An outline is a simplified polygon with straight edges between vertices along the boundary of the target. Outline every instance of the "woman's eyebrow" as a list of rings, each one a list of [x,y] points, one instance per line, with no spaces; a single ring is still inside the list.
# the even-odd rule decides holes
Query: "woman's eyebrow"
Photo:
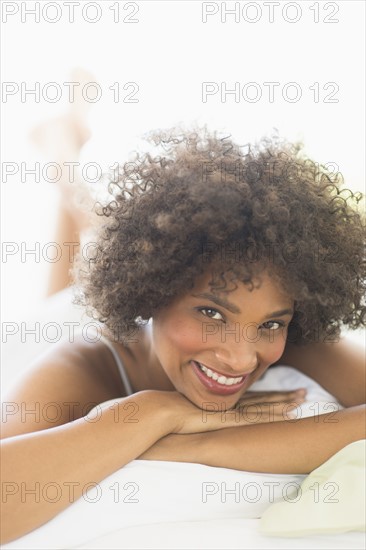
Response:
[[[241,310],[235,305],[229,302],[224,298],[221,298],[216,295],[215,295],[208,293],[202,293],[200,294],[192,294],[192,296],[197,297],[208,299],[213,302],[220,306],[225,308],[233,313],[237,313],[240,314]]]
[[[241,314],[241,310],[235,305],[231,303],[224,298],[221,298],[215,295],[208,293],[201,293],[199,294],[192,294],[192,296],[197,297],[208,299],[213,302],[220,306],[225,308],[233,313]],[[273,317],[277,317],[289,315],[293,316],[294,310],[290,308],[287,308],[275,311],[266,315],[266,318]]]
[[[278,317],[287,315],[291,315],[292,316],[294,312],[294,310],[290,308],[288,308],[286,309],[278,310],[267,315],[267,317]]]

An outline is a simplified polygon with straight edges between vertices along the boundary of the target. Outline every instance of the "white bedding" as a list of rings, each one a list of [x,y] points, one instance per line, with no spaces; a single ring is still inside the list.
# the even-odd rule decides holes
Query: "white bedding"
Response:
[[[110,550],[115,549],[142,550],[247,550],[339,550],[365,550],[365,534],[356,532],[334,535],[312,536],[304,538],[282,538],[266,537],[259,534],[258,529],[259,519],[236,519],[224,519],[207,521],[163,523],[120,529],[109,534],[89,541],[76,548],[92,550],[97,549]]]

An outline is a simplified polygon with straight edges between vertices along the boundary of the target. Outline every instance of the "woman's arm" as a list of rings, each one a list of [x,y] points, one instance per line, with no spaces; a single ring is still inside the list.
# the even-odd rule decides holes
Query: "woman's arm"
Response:
[[[160,439],[171,433],[191,434],[226,429],[248,422],[244,415],[238,417],[237,411],[228,411],[223,424],[223,412],[207,413],[194,405],[179,393],[174,391],[145,390],[128,397],[109,400],[93,408],[87,415],[76,419],[51,428],[46,418],[39,422],[27,422],[23,432],[19,432],[22,422],[22,413],[17,420],[10,421],[6,438],[1,441],[2,465],[2,487],[3,491],[1,513],[2,543],[8,542],[23,535],[48,521],[80,497],[89,483],[97,483],[146,451]],[[4,404],[23,406],[29,410],[40,401],[33,400],[21,401],[18,389],[18,400]],[[60,385],[60,396],[47,404],[56,405],[62,402],[62,395],[67,396],[67,389]],[[8,416],[12,417],[12,410],[4,407],[4,426]],[[30,384],[36,388],[37,371],[30,378]],[[53,497],[56,490],[57,502],[48,497],[48,487]],[[42,388],[38,386],[38,391],[42,396]]]
[[[287,344],[284,353],[276,364],[285,364],[294,367],[316,381],[335,397],[345,407],[350,407],[366,403],[366,381],[365,348],[342,337],[339,342],[310,344],[305,346],[297,346],[293,344]]]
[[[99,406],[86,416],[60,426],[44,430],[6,438],[1,441],[2,471],[1,542],[5,543],[17,538],[40,526],[55,516],[83,494],[83,488],[92,483],[97,483],[141,454],[158,440],[173,430],[172,420],[166,408],[160,406],[160,396],[156,396],[156,392],[141,392],[133,396],[113,401],[106,406]],[[55,503],[52,499],[56,493],[60,498]],[[50,492],[47,499],[47,486]]]
[[[332,413],[302,419],[234,427],[205,433],[181,435],[173,434],[164,437],[138,458],[145,460],[162,460],[198,463],[216,467],[228,468],[246,471],[291,474],[308,474],[348,444],[366,437],[366,407],[362,405]]]

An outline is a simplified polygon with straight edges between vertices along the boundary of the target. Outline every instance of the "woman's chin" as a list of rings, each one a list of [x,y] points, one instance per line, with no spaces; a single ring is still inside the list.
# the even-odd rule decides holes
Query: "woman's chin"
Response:
[[[226,396],[217,395],[197,396],[197,394],[193,395],[192,392],[182,392],[185,397],[193,404],[197,407],[204,411],[211,412],[211,413],[218,412],[223,412],[227,410],[232,409],[236,404],[240,398],[238,395]]]

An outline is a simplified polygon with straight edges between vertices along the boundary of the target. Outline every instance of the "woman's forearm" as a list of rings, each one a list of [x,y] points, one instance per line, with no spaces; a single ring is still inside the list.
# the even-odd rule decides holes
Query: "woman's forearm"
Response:
[[[60,426],[36,432],[6,438],[1,441],[2,469],[1,543],[5,543],[17,538],[42,525],[79,498],[90,484],[97,483],[138,456],[171,430],[171,420],[156,398],[151,400],[147,392],[142,392],[129,398],[105,404],[96,408],[85,417]],[[55,490],[58,498],[54,501]]]
[[[202,458],[207,465],[259,472],[267,472],[289,474],[307,474],[319,466],[341,449],[350,443],[365,438],[365,406],[361,405],[333,413],[292,421],[287,421],[231,428],[210,434],[205,434],[202,448]]]
[[[171,434],[163,438],[144,453],[138,459],[192,462],[213,466],[247,471],[289,474],[307,474],[322,464],[334,454],[350,443],[365,438],[365,406],[361,405],[332,413],[293,421],[273,422],[234,427],[204,433],[188,435]]]

